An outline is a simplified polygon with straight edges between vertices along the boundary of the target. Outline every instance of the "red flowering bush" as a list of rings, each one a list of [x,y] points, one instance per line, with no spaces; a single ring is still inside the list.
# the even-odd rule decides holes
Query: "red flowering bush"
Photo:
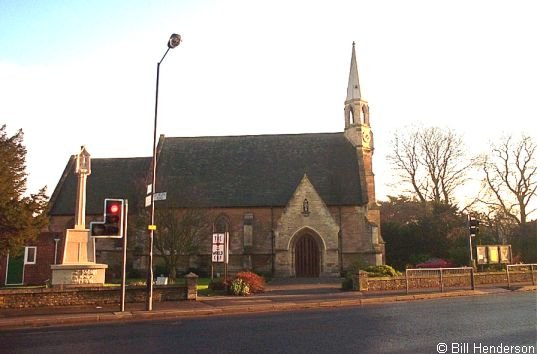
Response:
[[[248,285],[250,293],[259,293],[264,292],[265,288],[265,281],[263,277],[252,272],[246,271],[242,272],[238,272],[234,279],[242,279],[244,283]]]

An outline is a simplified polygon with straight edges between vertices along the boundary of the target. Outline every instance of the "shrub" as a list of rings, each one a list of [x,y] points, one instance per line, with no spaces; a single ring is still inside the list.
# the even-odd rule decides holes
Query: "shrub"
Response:
[[[367,271],[369,276],[374,277],[393,277],[401,275],[401,273],[396,270],[392,267],[388,265],[378,265],[376,266],[369,266],[365,268],[365,271]]]
[[[265,281],[263,277],[252,272],[246,271],[245,272],[241,272],[237,273],[235,279],[241,279],[248,285],[250,293],[259,293],[264,292],[265,288]]]
[[[347,277],[343,279],[342,284],[342,290],[346,291],[351,290],[353,290],[353,280],[349,277]]]
[[[226,286],[226,284],[223,279],[214,279],[216,280],[211,280],[211,281],[208,286],[209,289],[215,291],[225,290]]]
[[[243,279],[239,278],[236,278],[231,282],[230,287],[230,292],[232,295],[241,296],[246,296],[250,294],[250,289],[248,285]]]

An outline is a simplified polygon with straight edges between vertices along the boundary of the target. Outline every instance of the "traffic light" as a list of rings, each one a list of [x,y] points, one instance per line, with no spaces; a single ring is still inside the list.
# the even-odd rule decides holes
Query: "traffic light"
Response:
[[[474,236],[478,234],[479,232],[479,220],[476,218],[472,216],[469,216],[468,223],[468,224],[470,235]]]
[[[124,199],[105,199],[104,204],[104,221],[90,223],[90,235],[94,237],[100,237],[121,238],[123,237],[124,203]]]

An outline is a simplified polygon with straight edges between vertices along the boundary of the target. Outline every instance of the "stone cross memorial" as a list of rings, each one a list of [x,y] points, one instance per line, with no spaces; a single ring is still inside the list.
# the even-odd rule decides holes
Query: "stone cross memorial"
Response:
[[[75,172],[78,176],[76,201],[75,210],[75,224],[73,229],[67,229],[64,238],[64,250],[61,264],[51,265],[52,273],[52,286],[88,286],[103,285],[105,281],[105,270],[108,266],[105,264],[97,264],[95,261],[95,242],[85,225],[86,189],[86,184],[87,176],[91,174],[91,160],[90,155],[83,145],[80,151],[76,158]]]

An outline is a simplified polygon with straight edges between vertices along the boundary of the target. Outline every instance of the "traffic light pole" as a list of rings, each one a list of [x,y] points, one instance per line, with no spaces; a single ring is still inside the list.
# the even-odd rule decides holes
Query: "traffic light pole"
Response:
[[[469,247],[469,266],[472,267],[473,267],[473,260],[472,243],[472,236],[473,236],[470,232],[469,234],[469,243],[468,241]]]
[[[128,200],[125,200],[123,213],[124,217],[123,226],[122,224],[123,230],[123,252],[122,271],[121,294],[120,309],[121,313],[125,311],[125,301],[126,279],[126,272],[127,250],[127,232],[128,210]]]
[[[467,229],[469,233],[469,243],[468,241],[469,247],[469,266],[472,267],[473,267],[474,263],[473,257],[472,246],[472,236],[475,236],[472,234],[471,223],[471,218],[472,218],[468,213],[467,218]]]
[[[469,247],[469,265],[471,268],[470,273],[471,271],[471,290],[475,290],[474,268],[474,261],[472,247],[472,237],[475,236],[471,231],[471,216],[467,214],[467,229],[469,233],[468,241]]]

